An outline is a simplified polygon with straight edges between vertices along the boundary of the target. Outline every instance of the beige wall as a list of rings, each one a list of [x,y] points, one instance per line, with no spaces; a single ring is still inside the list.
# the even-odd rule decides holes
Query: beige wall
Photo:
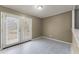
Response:
[[[42,32],[42,20],[41,20],[38,18],[33,18],[32,23],[32,35],[33,33],[32,37],[35,38],[41,36]]]
[[[71,12],[68,12],[64,13],[50,17],[44,18],[43,21],[43,35],[49,37],[53,38],[64,41],[68,42],[72,42],[72,34],[71,30],[72,24],[71,25],[72,21],[72,13]]]
[[[39,37],[41,33],[41,24],[40,26],[41,22],[40,18],[39,18],[25,14],[22,13],[14,10],[12,9],[7,8],[0,6],[0,11],[6,12],[14,14],[21,16],[26,16],[32,18],[32,26],[33,24],[32,28],[33,30],[31,31],[33,31],[32,35],[33,37],[31,38]]]

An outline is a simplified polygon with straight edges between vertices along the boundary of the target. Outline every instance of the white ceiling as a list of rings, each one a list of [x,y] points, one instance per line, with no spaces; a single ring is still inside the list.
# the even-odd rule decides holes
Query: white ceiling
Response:
[[[44,5],[44,8],[41,10],[36,9],[34,6],[35,5],[4,5],[4,7],[7,7],[15,10],[20,12],[28,14],[34,16],[42,18],[51,16],[65,12],[72,10],[73,6],[71,5]]]

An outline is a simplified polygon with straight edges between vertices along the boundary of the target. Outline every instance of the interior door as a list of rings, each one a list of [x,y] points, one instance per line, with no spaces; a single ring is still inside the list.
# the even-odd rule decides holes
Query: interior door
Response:
[[[9,46],[11,46],[12,45],[20,42],[20,37],[19,39],[20,35],[19,28],[20,30],[19,26],[19,22],[20,18],[16,15],[5,13],[3,13],[3,20],[2,18],[3,26],[3,38],[2,42],[3,46],[2,44],[3,48]]]

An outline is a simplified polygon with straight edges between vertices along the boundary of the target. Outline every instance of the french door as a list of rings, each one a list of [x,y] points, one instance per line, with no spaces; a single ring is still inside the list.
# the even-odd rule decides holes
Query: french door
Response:
[[[21,20],[22,18],[21,23],[21,42],[24,42],[29,40],[32,39],[32,19],[27,17],[22,17]]]
[[[2,33],[1,36],[2,34],[1,38],[2,36],[1,43],[2,41],[1,45],[2,43],[2,48],[7,47],[20,42],[20,29],[19,24],[20,26],[19,22],[20,20],[19,16],[11,14],[6,13],[2,13],[1,15],[2,19],[1,20],[2,29]]]

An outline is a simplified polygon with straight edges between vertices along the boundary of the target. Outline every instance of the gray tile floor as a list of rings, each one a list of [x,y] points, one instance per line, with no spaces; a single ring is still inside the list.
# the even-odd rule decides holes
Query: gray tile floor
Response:
[[[67,44],[59,42],[53,40],[45,39],[38,39],[36,40],[30,41],[19,45],[8,48],[1,51],[0,52],[2,54],[70,54],[71,50],[70,52],[71,46],[70,44]]]

